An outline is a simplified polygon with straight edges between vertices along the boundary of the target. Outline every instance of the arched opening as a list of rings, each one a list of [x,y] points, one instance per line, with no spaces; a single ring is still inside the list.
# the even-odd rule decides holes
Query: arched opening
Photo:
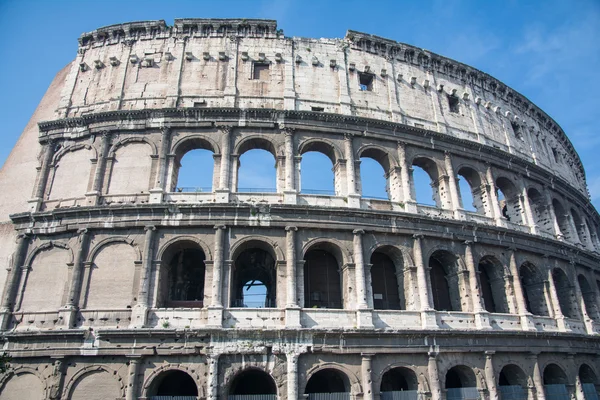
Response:
[[[429,260],[431,289],[433,300],[435,310],[442,311],[462,311],[460,291],[460,287],[458,265],[457,257],[452,253],[442,250],[438,250],[432,254]]]
[[[545,280],[538,268],[533,264],[529,262],[524,262],[519,269],[519,276],[527,309],[531,314],[542,316],[549,316],[548,307],[545,298]]]
[[[445,378],[446,398],[448,400],[476,400],[480,399],[479,392],[477,386],[475,375],[471,368],[464,366],[455,366],[448,371]]]
[[[519,200],[519,193],[515,185],[507,178],[503,177],[499,177],[496,181],[497,195],[502,216],[509,221],[514,223],[521,224],[522,222],[521,214],[522,212]]]
[[[527,376],[520,367],[511,364],[503,367],[499,375],[498,388],[502,400],[526,400],[528,397],[528,380]]]
[[[268,308],[276,307],[276,281],[277,277],[276,272],[274,256],[260,245],[255,247],[250,245],[235,258],[233,276],[231,290],[231,307],[237,307]]]
[[[302,155],[301,167],[300,169],[301,173],[300,188],[301,193],[310,194],[331,196],[336,194],[336,188],[332,162],[327,155],[317,151],[308,151]]]
[[[388,154],[381,150],[376,148],[368,148],[361,152],[360,157],[360,176],[359,189],[363,197],[368,198],[381,199],[386,200],[390,199],[390,176],[391,166]]]
[[[190,375],[185,372],[178,370],[172,370],[161,373],[152,384],[150,391],[150,400],[161,400],[176,396],[177,399],[186,400],[196,400],[198,395],[198,388],[196,383]]]
[[[193,138],[179,144],[175,150],[175,158],[171,191],[180,192],[212,192],[214,186],[219,185],[215,180],[214,170],[219,171],[219,165],[220,159],[215,159],[213,147],[207,140],[200,138]]]
[[[431,159],[420,157],[413,160],[412,169],[412,181],[411,179],[412,191],[415,196],[415,201],[419,204],[441,208],[439,184],[439,176],[437,166]]]
[[[481,291],[484,302],[485,308],[488,312],[497,313],[509,313],[508,303],[506,294],[504,270],[503,266],[495,257],[489,256],[485,256],[480,260],[478,268]]]
[[[184,240],[173,244],[165,251],[162,257],[161,265],[167,278],[161,285],[163,296],[163,304],[167,307],[203,307],[204,303],[205,271],[205,254],[199,245],[192,241]]]
[[[549,364],[544,370],[543,376],[545,396],[549,400],[569,400],[570,396],[566,385],[568,382],[567,377],[562,368],[555,364]]]
[[[458,170],[458,183],[462,207],[467,211],[476,212],[479,214],[486,215],[485,206],[485,202],[482,189],[481,179],[478,172],[471,168],[467,167],[463,167]]]
[[[349,400],[350,390],[350,385],[347,376],[338,370],[330,368],[326,368],[318,371],[311,376],[307,383],[305,390],[309,400]],[[338,394],[342,393],[346,393],[346,396]]]
[[[330,251],[320,246],[315,246],[306,253],[304,258],[305,262],[304,269],[304,306],[307,308],[328,308],[339,309],[343,308],[343,301],[340,268],[337,260]]]
[[[578,275],[578,282],[582,295],[587,315],[592,319],[597,320],[599,316],[598,306],[596,302],[596,295],[593,289],[586,279],[583,275]]]
[[[586,400],[598,400],[598,392],[596,386],[598,382],[596,375],[590,366],[586,364],[582,364],[579,369],[579,377],[581,382],[584,395]]]
[[[377,251],[372,254],[370,261],[372,265],[371,270],[371,283],[373,295],[373,305],[374,309],[383,309],[398,310],[406,308],[405,307],[403,282],[401,285],[399,277],[402,275],[402,269],[398,270],[396,266],[390,257],[381,251]],[[402,291],[402,299],[400,294]]]
[[[255,369],[249,369],[240,373],[235,377],[230,385],[228,399],[233,400],[247,400],[256,399],[275,400],[277,397],[277,390],[275,382],[269,374],[261,370]]]
[[[382,377],[380,388],[380,396],[381,400],[416,400],[418,397],[418,381],[415,372],[407,368],[397,367],[387,371]]]
[[[273,152],[260,148],[254,148],[252,147],[240,154],[237,167],[237,192],[244,193],[260,192],[264,193],[277,192],[277,184],[278,172],[276,160]],[[263,142],[256,142],[257,146]]]
[[[542,231],[549,233],[551,233],[553,229],[553,222],[548,211],[548,207],[542,195],[539,191],[534,188],[530,188],[527,192],[535,224]]]
[[[565,240],[572,241],[572,233],[569,224],[568,216],[566,212],[559,201],[553,198],[552,204],[555,214],[558,226],[560,231],[559,233],[563,236]]]
[[[574,291],[564,271],[559,268],[554,268],[552,271],[552,275],[561,310],[564,316],[570,318],[577,318],[579,317],[576,306],[576,299],[574,295]]]

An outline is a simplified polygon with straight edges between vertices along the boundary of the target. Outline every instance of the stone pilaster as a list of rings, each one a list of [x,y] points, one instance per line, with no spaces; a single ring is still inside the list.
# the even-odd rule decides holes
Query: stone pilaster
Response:
[[[286,289],[286,327],[298,328],[301,327],[300,322],[300,309],[297,302],[297,281],[296,266],[297,262],[296,257],[296,237],[297,227],[293,226],[288,226],[285,228],[286,232]]]
[[[94,206],[99,204],[102,194],[104,178],[106,173],[106,167],[108,154],[110,149],[111,137],[107,131],[101,134],[101,140],[100,151],[99,151],[94,174],[94,179],[91,192],[86,193],[88,205]]]
[[[44,153],[35,188],[34,194],[34,198],[28,201],[29,205],[29,212],[37,212],[41,210],[42,205],[47,188],[49,173],[55,151],[55,142],[49,141],[44,148]]]
[[[224,244],[225,234],[227,227],[223,225],[217,225],[214,227],[215,231],[214,259],[213,268],[212,298],[211,303],[208,308],[208,326],[222,327],[222,316],[223,312],[222,297],[222,283],[224,252]]]
[[[218,369],[219,358],[219,354],[207,354],[208,370],[208,375],[206,383],[207,393],[206,400],[217,400],[218,392],[218,375],[219,367]]]
[[[421,323],[423,328],[436,328],[437,326],[435,311],[433,308],[433,304],[427,275],[429,270],[425,267],[422,251],[422,241],[424,236],[420,234],[413,235],[414,240],[413,245],[413,256],[417,272],[417,285],[419,293],[418,292],[421,308]]]
[[[493,356],[495,353],[495,351],[485,351],[485,378],[487,382],[487,387],[489,392],[489,396],[490,400],[498,400],[499,398],[498,390],[497,388],[493,360]]]
[[[150,191],[150,203],[160,203],[163,199],[163,195],[166,190],[166,175],[167,167],[171,138],[171,129],[167,127],[162,128],[161,145],[159,155],[159,164],[154,187]]]
[[[141,361],[139,356],[128,357],[129,366],[128,367],[128,380],[126,390],[126,395],[125,400],[137,400],[137,377],[139,372]]]
[[[131,326],[135,327],[142,327],[146,325],[148,305],[149,290],[153,259],[153,251],[156,231],[156,227],[152,225],[145,226],[145,235],[144,250],[142,264],[142,270],[140,276],[140,282],[138,291],[137,302],[133,310]]]
[[[445,166],[446,172],[448,176],[448,181],[451,201],[453,210],[456,218],[460,218],[458,211],[462,210],[460,202],[459,191],[450,153],[445,151],[445,156],[444,158],[445,162]]]
[[[495,182],[492,171],[491,165],[488,162],[486,170],[486,176],[487,184],[489,188],[488,192],[490,201],[492,206],[491,208],[493,211],[493,216],[498,226],[505,226],[505,222],[503,218],[502,211],[500,210],[496,187]]]
[[[514,248],[509,248],[509,269],[513,279],[512,278],[513,291],[516,301],[517,312],[520,316],[521,326],[522,330],[529,330],[536,329],[531,318],[531,313],[528,311],[523,290],[521,283],[518,266],[516,261],[515,250]]]
[[[299,399],[298,392],[298,354],[291,352],[286,353],[287,369],[287,399]]]
[[[221,133],[221,155],[220,176],[219,189],[216,190],[217,194],[217,202],[229,202],[229,194],[231,191],[229,178],[231,174],[231,146],[232,126],[226,125],[218,125],[217,128]]]
[[[353,139],[351,134],[346,134],[344,142],[344,150],[346,161],[346,174],[348,197],[348,207],[356,208],[360,208],[360,195],[356,191],[356,178],[355,161],[353,143]]]
[[[373,393],[372,370],[372,360],[373,354],[362,354],[361,369],[361,373],[363,393],[363,400],[373,400]]]
[[[366,297],[366,287],[365,268],[363,251],[362,236],[365,232],[357,229],[353,231],[353,247],[355,266],[356,293],[357,317],[357,326],[360,328],[373,328],[372,317],[372,311],[368,309],[368,305]]]
[[[400,172],[403,197],[403,199],[405,206],[405,211],[410,212],[416,212],[416,203],[414,199],[414,196],[411,190],[411,183],[409,171],[412,168],[407,164],[406,155],[406,144],[403,142],[397,142],[397,151],[399,163],[401,170]]]
[[[77,308],[78,310],[82,283],[82,278],[85,260],[88,248],[89,240],[89,232],[87,228],[78,229],[78,245],[75,256],[73,270],[69,284],[69,295],[66,303],[64,307],[60,312],[63,316],[63,320],[68,328],[73,327],[75,321]]]
[[[566,331],[565,317],[560,306],[560,304],[555,284],[552,273],[553,268],[548,268],[548,273],[547,277],[549,293],[553,310],[554,312],[554,317],[557,321],[558,326],[560,331]]]
[[[286,204],[296,204],[296,195],[297,193],[295,179],[296,174],[295,167],[295,142],[294,137],[295,129],[291,128],[284,128],[285,140],[285,182],[284,199]]]
[[[429,351],[428,354],[428,368],[429,382],[431,393],[431,400],[441,400],[442,398],[441,394],[440,381],[437,360],[438,352]]]
[[[0,330],[7,330],[10,324],[17,288],[19,284],[29,243],[29,236],[25,234],[19,234],[17,237],[17,243],[12,262],[7,274],[2,301],[0,308]]]
[[[465,249],[465,262],[468,274],[469,274],[469,290],[471,295],[473,311],[475,315],[475,322],[478,329],[491,329],[489,318],[487,311],[483,308],[482,303],[481,293],[479,289],[478,274],[474,264],[474,261],[472,251],[472,241],[464,241]]]
[[[533,353],[527,357],[533,362],[533,374],[532,378],[535,391],[537,395],[537,400],[545,400],[545,395],[544,386],[537,353]]]

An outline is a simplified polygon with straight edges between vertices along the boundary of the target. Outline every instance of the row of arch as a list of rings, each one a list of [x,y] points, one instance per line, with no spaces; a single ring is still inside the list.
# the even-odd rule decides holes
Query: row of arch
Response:
[[[89,366],[78,373],[66,384],[65,393],[70,400],[86,399],[91,400],[122,397],[124,385],[112,378],[117,373],[101,366]],[[420,393],[429,393],[431,389],[427,379],[421,375],[420,378],[411,367],[391,365],[384,370],[378,380],[380,384],[377,392],[382,400],[392,400],[400,398],[408,400],[418,400]],[[339,399],[341,396],[327,396],[360,390],[353,381],[356,377],[334,364],[327,364],[309,371],[307,381],[302,391],[309,399]],[[165,369],[149,377],[150,381],[144,384],[145,397],[151,399],[165,398],[172,395],[180,399],[189,398],[197,398],[203,391],[196,379],[190,375],[190,371],[174,367]],[[266,371],[257,367],[249,367],[234,375],[224,386],[227,398],[233,399],[259,395],[274,399],[282,395],[274,378]],[[447,399],[480,399],[480,390],[487,389],[485,379],[479,379],[473,369],[465,365],[457,365],[450,368],[441,380]],[[32,400],[43,398],[44,390],[41,378],[34,372],[22,368],[3,377],[0,382],[0,399],[9,400],[26,397]],[[532,380],[517,364],[507,364],[501,370],[495,385],[502,399],[531,399]],[[542,377],[546,398],[570,400],[570,389],[567,387],[572,385],[563,369],[558,364],[549,363],[543,370]],[[593,369],[586,364],[582,364],[578,371],[578,378],[586,400],[598,400],[596,387],[598,381]]]
[[[104,156],[91,145],[77,144],[61,149],[53,155],[45,196],[49,200],[82,196],[90,190],[97,190],[106,195],[145,193],[157,185],[171,192],[190,190],[212,191],[220,188],[221,173],[227,173],[228,190],[237,191],[273,191],[282,192],[289,189],[285,170],[284,159],[299,154],[311,160],[293,161],[296,184],[292,189],[300,192],[344,196],[355,191],[369,197],[380,197],[396,202],[415,202],[443,209],[461,209],[490,217],[503,219],[517,224],[535,226],[535,230],[559,237],[574,243],[579,243],[590,249],[600,249],[597,228],[574,206],[566,207],[565,202],[535,184],[522,183],[501,172],[480,172],[475,164],[463,163],[454,166],[448,154],[444,160],[439,160],[432,154],[407,152],[405,166],[387,149],[377,144],[362,145],[355,153],[352,143],[349,150],[342,151],[334,141],[324,138],[312,138],[299,143],[297,151],[286,149],[284,145],[265,135],[249,135],[238,142],[230,154],[232,165],[226,172],[222,167],[222,148],[208,135],[195,134],[175,140],[170,153],[172,157],[159,158],[156,144],[144,137],[128,137],[106,148]],[[252,170],[260,173],[248,173],[239,167],[248,164]],[[348,163],[355,164],[356,173],[350,174]],[[102,163],[106,172],[101,175],[98,171]],[[97,165],[92,178],[92,159]],[[151,165],[140,164],[140,160],[150,160]],[[406,169],[408,181],[403,176],[402,169]],[[162,172],[161,163],[169,164]],[[314,163],[315,168],[302,174]],[[80,179],[71,179],[74,172]],[[363,165],[353,160],[355,156]]]

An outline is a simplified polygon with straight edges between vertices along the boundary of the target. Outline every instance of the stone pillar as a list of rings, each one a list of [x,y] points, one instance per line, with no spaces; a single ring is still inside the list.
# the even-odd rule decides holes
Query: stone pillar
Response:
[[[373,354],[362,354],[361,373],[363,392],[363,400],[373,400],[373,394],[372,375],[371,377],[372,369],[372,360]]]
[[[455,175],[452,162],[450,153],[446,151],[445,154],[445,167],[448,178],[450,197],[452,205],[452,209],[455,213],[455,217],[458,217],[457,211],[462,209],[459,198],[459,190],[456,179],[456,175]]]
[[[478,277],[478,273],[475,267],[472,251],[472,241],[464,241],[465,249],[465,262],[469,277],[469,288],[471,295],[473,309],[476,325],[478,329],[491,329],[489,318],[482,304],[481,293],[479,289]]]
[[[29,236],[26,234],[19,234],[17,237],[17,243],[12,264],[8,269],[1,306],[0,307],[0,330],[7,330],[10,324],[16,293],[21,277],[29,243]]]
[[[490,400],[498,400],[499,396],[497,387],[493,362],[493,356],[495,353],[495,351],[485,351],[485,355],[486,359],[485,364],[485,378],[487,382],[487,387],[489,392],[489,396]]]
[[[140,361],[140,357],[134,357],[129,357],[128,378],[127,386],[126,391],[126,395],[125,400],[137,400],[137,376],[139,372]]]
[[[216,225],[214,228],[216,232],[215,233],[214,258],[213,269],[212,298],[211,303],[208,308],[209,313],[208,322],[208,326],[222,326],[222,314],[223,310],[222,299],[222,283],[224,252],[224,244],[225,234],[227,227],[223,225]]]
[[[587,400],[584,393],[582,383],[579,374],[575,374],[575,396],[577,400]]]
[[[438,352],[429,351],[428,354],[428,368],[429,382],[431,393],[431,400],[441,400],[442,398],[441,394],[440,381],[438,369],[437,360]]]
[[[488,162],[486,172],[486,178],[489,189],[488,191],[489,193],[490,201],[492,204],[493,216],[497,224],[497,225],[504,226],[504,221],[502,213],[500,209],[496,189],[495,183],[491,167],[491,166]]]
[[[218,202],[229,202],[229,194],[231,191],[229,179],[231,174],[231,145],[232,127],[227,125],[218,125],[217,128],[221,133],[221,156],[220,177],[219,188],[217,191],[216,189]]]
[[[360,195],[356,191],[356,178],[355,163],[352,134],[345,134],[344,149],[346,161],[346,174],[348,197],[348,207],[356,208],[360,208]]]
[[[548,268],[548,288],[552,306],[554,313],[554,317],[557,321],[557,325],[562,332],[567,330],[565,322],[565,317],[560,306],[560,304],[554,280],[552,274],[552,268]]]
[[[219,354],[207,354],[208,370],[208,375],[206,384],[207,388],[207,393],[206,400],[217,400],[218,394],[218,370]]]
[[[153,259],[153,253],[156,229],[156,227],[152,225],[145,226],[145,235],[144,250],[137,299],[137,303],[133,309],[131,326],[136,327],[142,327],[146,325],[147,316],[149,291],[152,267]]]
[[[556,238],[560,240],[564,239],[564,233],[562,233],[558,224],[558,220],[552,203],[552,198],[550,193],[548,189],[544,186],[543,190],[543,194],[546,200],[547,208],[549,216],[552,222],[552,232]]]
[[[364,257],[363,253],[362,236],[365,232],[358,229],[353,231],[353,248],[355,265],[356,295],[357,317],[357,324],[359,328],[372,328],[372,312],[368,309],[365,272]]]
[[[519,269],[517,265],[515,253],[516,248],[509,248],[510,255],[509,256],[509,267],[512,278],[513,291],[516,301],[517,313],[520,315],[521,325],[522,330],[531,330],[536,328],[531,320],[531,315],[527,309],[525,298],[520,278]]]
[[[85,194],[88,198],[88,205],[94,206],[99,204],[102,193],[103,184],[106,170],[106,163],[110,147],[110,135],[108,132],[104,132],[101,137],[101,142],[100,149],[96,163],[96,168],[94,174],[94,179],[91,192]]]
[[[297,301],[297,297],[296,252],[296,233],[298,228],[294,226],[286,226],[286,284],[286,327],[291,328],[300,328],[300,310]]]
[[[528,357],[533,363],[533,374],[532,378],[534,387],[537,394],[537,400],[545,400],[545,394],[542,376],[539,365],[538,354],[536,353],[531,353]]]
[[[49,141],[44,148],[44,154],[40,170],[38,174],[38,178],[34,193],[34,198],[29,201],[29,212],[35,212],[40,211],[44,198],[47,187],[50,168],[54,154],[55,143],[53,141]]]
[[[424,236],[420,234],[413,235],[414,240],[413,247],[413,256],[415,265],[417,272],[417,284],[420,303],[421,319],[422,328],[433,328],[437,327],[435,311],[433,308],[433,301],[430,293],[429,280],[427,276],[428,272],[428,268],[425,266],[422,253],[422,240]]]
[[[298,354],[291,352],[286,353],[287,367],[287,399],[290,400],[299,398],[298,393]]]
[[[170,128],[165,127],[162,129],[161,142],[161,146],[159,152],[159,162],[158,171],[156,176],[154,188],[150,190],[150,203],[158,203],[162,202],[163,194],[166,190],[166,176],[168,157],[170,146],[171,132]]]
[[[524,214],[526,218],[526,221],[524,221],[529,227],[532,234],[538,234],[538,228],[532,211],[531,206],[530,200],[528,196],[527,189],[524,185],[521,185],[522,195],[522,199],[524,207]]]
[[[291,128],[284,128],[285,140],[285,182],[284,199],[286,204],[296,204],[296,196],[297,192],[296,188],[295,179],[296,174],[295,167],[295,146],[294,137],[295,129]]]
[[[574,272],[575,270],[573,286],[575,293],[575,298],[578,299],[577,305],[579,309],[581,317],[584,323],[587,333],[591,335],[595,334],[594,325],[594,321],[588,313],[581,289],[577,278],[578,276],[574,260],[572,261],[570,263],[570,267]]]
[[[62,314],[64,310],[63,320],[68,328],[74,327],[74,323],[76,315],[77,308],[78,310],[82,283],[82,276],[84,267],[85,257],[89,240],[89,233],[87,228],[78,229],[78,245],[75,256],[73,270],[69,284],[69,295],[64,308],[61,312]]]
[[[405,204],[411,203],[415,203],[413,195],[411,192],[411,188],[410,177],[409,173],[410,167],[407,163],[406,158],[406,144],[403,142],[397,142],[397,148],[399,163],[401,169],[400,173],[403,196],[403,200]]]

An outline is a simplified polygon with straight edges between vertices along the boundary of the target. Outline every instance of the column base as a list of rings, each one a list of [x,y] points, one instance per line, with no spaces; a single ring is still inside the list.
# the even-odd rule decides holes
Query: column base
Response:
[[[4,331],[8,330],[11,324],[12,318],[12,312],[9,310],[1,310],[0,313],[0,331]]]
[[[372,310],[368,309],[360,309],[356,311],[356,320],[357,328],[360,329],[372,329],[374,328],[373,321]]]
[[[557,324],[559,331],[564,332],[570,331],[571,329],[567,326],[564,315],[556,318]]]
[[[59,318],[66,329],[70,329],[75,327],[75,323],[78,309],[74,306],[67,306],[59,310]]]
[[[149,194],[150,192],[149,203],[152,204],[159,204],[163,202],[163,198],[164,192],[162,188],[152,188],[154,189],[150,189]]]
[[[144,328],[147,324],[147,315],[148,307],[144,305],[137,305],[133,307],[131,321],[129,327],[132,328]]]
[[[347,196],[347,206],[350,208],[360,208],[360,204],[361,196],[358,194],[351,194]]]
[[[214,328],[222,328],[223,312],[223,307],[221,306],[209,306],[208,309],[208,314],[207,327]]]
[[[529,331],[536,330],[532,315],[528,313],[524,314],[520,314],[520,321],[522,330]]]
[[[217,189],[214,194],[214,198],[216,203],[229,203],[230,197],[230,191],[227,189]]]
[[[436,311],[434,310],[422,310],[421,313],[421,324],[423,329],[437,329],[438,327],[436,315]]]
[[[285,310],[285,327],[289,329],[298,329],[302,327],[300,320],[301,311],[300,307],[296,306],[288,306]]]
[[[284,203],[287,204],[297,204],[297,192],[295,191],[284,191]]]
[[[476,313],[475,314],[475,324],[478,330],[490,330],[492,329],[489,318],[489,313],[487,312],[478,312]]]

